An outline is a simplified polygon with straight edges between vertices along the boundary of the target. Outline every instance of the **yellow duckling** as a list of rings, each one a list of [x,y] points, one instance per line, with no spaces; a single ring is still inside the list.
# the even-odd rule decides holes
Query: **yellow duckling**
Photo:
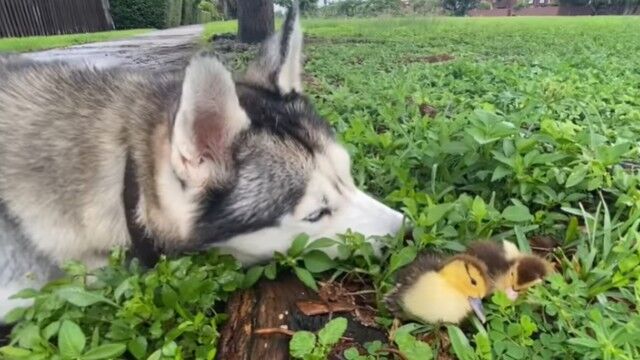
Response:
[[[493,291],[498,290],[505,292],[508,298],[513,301],[517,299],[520,293],[537,284],[542,282],[547,275],[553,271],[553,266],[548,262],[542,258],[534,255],[528,255],[521,252],[518,249],[513,243],[506,241],[500,243],[492,241],[477,241],[470,244],[465,253],[481,260],[486,265],[490,277],[493,283]]]
[[[486,321],[482,305],[482,300],[490,290],[490,286],[487,267],[483,262],[474,257],[467,255],[459,255],[443,260],[433,254],[423,253],[416,258],[413,262],[399,272],[397,278],[397,286],[386,296],[385,301],[389,309],[396,317],[420,321],[428,323],[459,323],[473,310],[482,322]]]

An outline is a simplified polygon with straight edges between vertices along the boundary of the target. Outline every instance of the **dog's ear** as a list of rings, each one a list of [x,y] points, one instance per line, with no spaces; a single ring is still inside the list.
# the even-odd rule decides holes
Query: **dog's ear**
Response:
[[[302,93],[302,51],[303,37],[299,17],[297,1],[296,0],[289,10],[282,28],[263,43],[258,56],[249,66],[244,78],[245,81],[270,89],[284,95],[293,92]]]
[[[232,159],[231,147],[236,136],[250,125],[250,121],[244,110],[240,106],[233,79],[229,71],[211,54],[201,52],[193,57],[186,69],[179,106],[174,121],[171,140],[171,163],[177,175],[189,185],[198,187],[223,182],[228,177]]]

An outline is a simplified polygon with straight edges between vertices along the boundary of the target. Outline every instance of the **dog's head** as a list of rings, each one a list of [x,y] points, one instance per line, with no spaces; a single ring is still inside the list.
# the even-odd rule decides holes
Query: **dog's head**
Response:
[[[181,97],[171,133],[171,159],[172,175],[180,185],[180,190],[198,205],[191,207],[187,235],[198,247],[219,246],[227,249],[246,263],[268,258],[276,251],[285,251],[297,234],[308,233],[312,238],[333,236],[350,230],[370,236],[396,233],[402,225],[402,216],[364,193],[355,186],[350,171],[350,156],[337,141],[328,123],[317,114],[302,88],[302,35],[297,11],[294,7],[289,12],[281,30],[262,44],[260,53],[239,81],[234,81],[230,73],[213,55],[202,53],[193,58],[186,70]]]

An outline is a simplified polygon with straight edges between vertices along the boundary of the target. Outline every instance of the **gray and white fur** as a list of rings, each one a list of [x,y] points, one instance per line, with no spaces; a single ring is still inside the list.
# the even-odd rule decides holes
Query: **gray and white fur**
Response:
[[[81,261],[92,267],[103,266],[112,247],[131,245],[123,201],[125,159],[132,158],[139,194],[134,211],[137,223],[163,252],[172,253],[218,247],[247,264],[268,260],[275,251],[285,251],[297,234],[306,233],[313,237],[333,237],[350,229],[371,236],[395,233],[401,228],[403,216],[357,189],[350,173],[350,159],[326,121],[319,116],[303,93],[301,77],[302,34],[296,9],[290,11],[281,31],[265,42],[260,53],[244,74],[234,81],[230,72],[211,54],[201,52],[193,57],[185,71],[147,72],[115,68],[103,69],[58,63],[36,63],[13,57],[0,62],[0,215],[6,224],[0,223],[0,260],[5,268],[0,273],[0,317],[15,304],[6,299],[22,287],[33,286],[24,273],[37,273],[40,283],[51,278],[50,266],[56,267],[71,259]],[[32,264],[29,269],[18,266],[20,259]]]

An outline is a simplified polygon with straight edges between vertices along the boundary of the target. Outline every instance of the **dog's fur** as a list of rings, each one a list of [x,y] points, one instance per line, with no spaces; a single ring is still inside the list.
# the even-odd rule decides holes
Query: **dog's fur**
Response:
[[[337,142],[330,126],[316,112],[302,92],[301,69],[302,35],[296,10],[290,12],[281,30],[263,44],[260,54],[237,81],[213,55],[199,52],[184,71],[163,73],[72,66],[61,63],[39,63],[7,58],[0,63],[0,200],[4,207],[0,216],[15,223],[16,236],[6,236],[0,245],[1,263],[20,261],[5,250],[11,246],[21,251],[41,254],[45,260],[33,260],[34,265],[49,261],[57,266],[70,259],[80,260],[93,267],[103,265],[111,248],[131,245],[122,198],[126,160],[130,156],[140,193],[135,210],[137,222],[164,253],[219,247],[247,264],[268,259],[276,251],[285,251],[298,233],[306,233],[315,238],[339,234],[351,229],[369,236],[393,233],[401,228],[402,216],[363,193],[353,184],[348,153]],[[23,269],[17,268],[0,280],[0,308],[21,283],[14,281]]]

